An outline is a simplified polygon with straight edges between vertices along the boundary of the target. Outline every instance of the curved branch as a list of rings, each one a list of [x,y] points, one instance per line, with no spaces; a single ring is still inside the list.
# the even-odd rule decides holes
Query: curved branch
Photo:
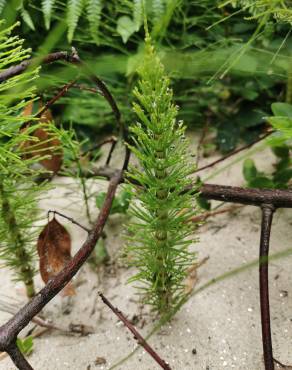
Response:
[[[75,49],[73,47],[71,53],[65,51],[61,51],[49,54],[42,59],[36,58],[26,60],[17,65],[9,67],[4,71],[0,73],[0,83],[5,81],[12,77],[20,74],[26,70],[29,66],[33,65],[33,63],[48,64],[58,61],[63,61],[75,64],[80,62],[80,59]]]

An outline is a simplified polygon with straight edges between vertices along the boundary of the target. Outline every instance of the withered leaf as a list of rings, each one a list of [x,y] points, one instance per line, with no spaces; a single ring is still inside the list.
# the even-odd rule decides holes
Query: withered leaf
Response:
[[[28,140],[21,144],[21,148],[24,153],[25,158],[31,158],[39,156],[49,156],[48,158],[40,160],[40,164],[44,166],[48,170],[57,173],[61,168],[63,161],[63,153],[61,147],[61,142],[55,135],[51,133],[44,127],[43,128],[39,128],[34,131],[31,136],[38,139],[38,143],[34,140]],[[52,115],[49,109],[48,108],[42,115],[38,121],[45,124],[53,121]],[[23,116],[31,115],[33,110],[33,102],[29,102],[23,111]],[[39,101],[39,110],[44,106],[41,101]],[[22,129],[24,132],[27,128],[27,126]]]
[[[40,273],[43,281],[46,283],[59,272],[63,269],[66,264],[72,259],[71,254],[71,237],[67,230],[54,217],[44,228],[39,235],[37,243],[37,249],[39,257]],[[75,290],[73,284],[69,282],[63,290],[63,295],[75,295]]]

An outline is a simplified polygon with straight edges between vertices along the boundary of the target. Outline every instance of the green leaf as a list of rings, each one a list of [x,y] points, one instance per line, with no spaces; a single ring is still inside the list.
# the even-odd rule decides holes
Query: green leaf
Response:
[[[219,150],[223,152],[223,153],[227,153],[233,150],[235,147],[238,141],[240,132],[239,131],[237,126],[233,123],[227,122],[223,122],[218,128],[218,130],[216,140]]]
[[[88,0],[87,3],[87,9],[86,7],[87,14],[87,18],[89,22],[89,27],[91,35],[96,44],[99,44],[99,38],[98,33],[100,24],[102,8],[103,8],[103,0]]]
[[[110,214],[114,214],[119,213],[125,214],[127,211],[129,207],[130,201],[132,197],[131,193],[128,189],[128,187],[124,187],[124,188],[119,195],[115,196],[111,209]],[[101,208],[106,196],[106,192],[102,192],[97,195],[96,200],[96,204],[99,209]]]
[[[274,182],[270,179],[264,176],[259,176],[255,178],[248,182],[248,186],[252,188],[257,188],[270,189],[275,188]]]
[[[31,336],[29,336],[23,339],[17,338],[16,345],[17,343],[17,346],[21,352],[22,353],[26,355],[28,355],[32,353],[33,349],[33,337]]]
[[[22,8],[21,9],[21,16],[23,20],[31,30],[35,31],[34,23],[33,22],[30,16],[30,15],[26,9]]]
[[[67,36],[69,43],[71,43],[73,38],[74,33],[76,28],[83,9],[84,1],[82,0],[69,0],[68,3],[67,8],[68,6],[67,16],[68,32]]]
[[[287,145],[283,145],[281,146],[275,146],[271,148],[274,154],[278,157],[283,159],[284,158],[288,158],[289,156],[289,147]]]
[[[244,161],[243,168],[243,175],[245,179],[248,183],[256,178],[258,172],[253,160],[251,159],[247,159]]]
[[[143,23],[143,0],[134,0],[133,5],[133,19],[135,26],[136,29],[134,30],[138,31]]]
[[[285,169],[276,173],[274,176],[274,181],[280,184],[287,184],[290,180],[292,177],[292,168],[289,168]]]
[[[0,14],[1,14],[6,4],[6,0],[0,0]]]
[[[45,26],[48,31],[50,28],[50,24],[53,7],[55,3],[55,0],[43,0],[42,3],[42,11],[44,16]]]
[[[136,32],[136,25],[134,21],[133,23],[133,20],[127,16],[123,16],[119,18],[117,22],[117,30],[118,34],[122,37],[123,42],[126,43],[132,34]]]
[[[274,102],[271,106],[272,111],[275,116],[279,116],[292,118],[292,105],[287,103],[277,102],[275,104]]]
[[[96,267],[108,261],[109,259],[110,258],[106,248],[105,241],[103,238],[100,238],[96,244],[94,249],[88,260],[89,263],[94,267]]]
[[[197,203],[202,209],[209,210],[211,209],[211,202],[209,201],[205,198],[199,195],[196,199],[197,201]]]

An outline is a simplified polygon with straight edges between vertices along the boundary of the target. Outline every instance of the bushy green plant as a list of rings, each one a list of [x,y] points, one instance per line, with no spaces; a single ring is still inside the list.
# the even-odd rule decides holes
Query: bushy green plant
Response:
[[[194,213],[194,197],[185,188],[192,183],[188,175],[193,171],[193,167],[188,163],[187,152],[187,142],[185,138],[185,127],[182,122],[176,122],[178,109],[173,102],[173,96],[169,79],[165,76],[163,67],[151,44],[149,37],[147,37],[145,55],[139,74],[140,79],[137,86],[134,90],[134,95],[137,101],[133,105],[133,109],[138,118],[138,122],[131,127],[132,137],[134,144],[131,149],[139,161],[141,168],[132,167],[128,175],[141,185],[132,187],[135,200],[130,209],[133,220],[129,228],[130,235],[127,250],[132,265],[137,268],[138,272],[130,281],[138,281],[143,292],[145,301],[160,313],[165,313],[185,295],[184,282],[187,268],[193,261],[194,255],[187,250],[191,242],[190,237],[193,231],[189,219]]]
[[[37,177],[43,172],[33,168],[39,161],[48,157],[38,146],[38,139],[32,134],[38,129],[43,128],[43,124],[39,123],[30,116],[23,116],[22,111],[34,97],[35,91],[33,87],[33,82],[38,75],[38,70],[34,69],[8,79],[0,84],[0,197],[0,257],[4,262],[4,264],[13,270],[15,279],[25,283],[27,296],[30,297],[34,295],[34,284],[33,279],[35,272],[35,232],[34,225],[39,216],[37,202],[46,185],[36,183]],[[13,64],[18,63],[30,56],[30,50],[21,48],[23,41],[16,36],[11,36],[14,26],[0,32],[0,72],[4,71]]]
[[[268,120],[276,131],[267,141],[277,159],[272,173],[270,174],[265,173],[258,170],[253,160],[249,158],[245,160],[243,168],[243,174],[248,186],[258,188],[290,188],[292,176],[292,161],[291,157],[292,143],[292,104],[277,102],[279,103],[273,103],[271,107],[274,116],[269,117]]]

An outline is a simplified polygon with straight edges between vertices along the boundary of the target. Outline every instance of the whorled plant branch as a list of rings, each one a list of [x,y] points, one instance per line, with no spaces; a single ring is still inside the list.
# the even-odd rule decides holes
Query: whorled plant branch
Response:
[[[56,296],[73,277],[83,265],[94,249],[99,237],[102,236],[104,226],[109,216],[112,204],[117,188],[123,176],[123,171],[127,168],[130,156],[130,151],[126,146],[124,162],[122,169],[115,172],[114,176],[110,179],[106,196],[95,225],[89,232],[87,238],[79,250],[68,264],[55,276],[24,306],[8,321],[0,327],[0,351],[7,352],[16,366],[22,370],[30,370],[33,369],[19,350],[16,343],[17,337],[20,332],[46,305],[50,300]],[[116,118],[118,126],[120,127],[123,138],[127,142],[127,130],[121,124],[121,116],[116,102],[104,83],[100,79],[94,75],[90,74],[89,79],[96,84],[99,90],[109,103]],[[41,61],[44,63],[50,63],[59,60],[64,60],[70,63],[82,63],[75,49],[72,49],[71,55],[65,52],[51,53]],[[20,65],[11,67],[0,74],[0,82],[4,81],[26,70],[34,61],[33,59],[21,63]],[[64,86],[36,115],[36,118],[40,117],[43,113],[72,87],[76,82],[75,80]]]
[[[102,233],[105,224],[110,212],[115,193],[122,176],[122,171],[119,172],[110,180],[106,197],[95,225],[88,235],[86,240],[70,262],[66,265],[64,269],[48,282],[46,286],[39,292],[6,323],[0,327],[0,351],[7,351],[17,367],[22,370],[31,369],[31,367],[27,367],[27,362],[15,349],[17,336],[22,329],[31,321],[33,317],[39,313],[51,299],[55,297],[73,277],[78,271],[92,252],[98,240]]]

